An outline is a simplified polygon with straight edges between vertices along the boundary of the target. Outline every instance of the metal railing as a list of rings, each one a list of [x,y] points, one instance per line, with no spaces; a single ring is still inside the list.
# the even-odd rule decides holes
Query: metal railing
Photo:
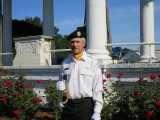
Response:
[[[51,55],[53,59],[54,62],[52,63],[57,64],[61,64],[62,61],[70,54],[71,50],[72,49],[58,49],[54,50],[49,50],[49,52],[53,55]],[[53,53],[55,54],[52,54]]]
[[[150,59],[149,57],[149,62],[152,63],[151,52],[151,45],[160,45],[160,42],[151,42],[149,43],[117,43],[111,44],[107,44],[106,47],[107,49],[107,46],[127,46],[140,45],[149,45],[149,55]]]
[[[105,46],[125,46],[129,45],[133,46],[134,45],[160,45],[160,42],[155,42],[151,43],[120,43],[108,44]]]
[[[50,50],[50,52],[62,52],[71,51],[71,49],[59,49],[55,50]]]
[[[0,55],[8,55],[12,54],[13,55],[15,53],[0,53]]]
[[[160,45],[160,42],[152,42],[148,43],[120,43],[106,44],[105,46],[107,50],[107,46],[128,46],[141,45],[149,45],[149,53],[150,57],[149,62],[152,63],[151,52],[150,48],[151,50],[151,45]],[[55,52],[53,53],[58,52],[64,52],[71,51],[71,49],[58,49],[56,50],[50,50],[50,52]]]
[[[11,59],[13,60],[14,59],[13,55],[15,54],[13,53],[0,53],[0,58],[1,60],[0,65],[3,65],[3,57],[1,56],[6,55],[11,55]]]
[[[14,57],[13,58],[14,53],[0,53],[1,57],[3,55],[11,55],[12,57],[12,61]]]

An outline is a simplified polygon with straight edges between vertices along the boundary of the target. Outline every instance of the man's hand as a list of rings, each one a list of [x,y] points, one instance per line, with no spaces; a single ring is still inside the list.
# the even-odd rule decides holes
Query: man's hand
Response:
[[[56,87],[57,89],[62,91],[65,90],[65,83],[62,81],[58,81],[56,85]]]
[[[100,114],[98,113],[94,113],[91,118],[91,120],[101,120]]]

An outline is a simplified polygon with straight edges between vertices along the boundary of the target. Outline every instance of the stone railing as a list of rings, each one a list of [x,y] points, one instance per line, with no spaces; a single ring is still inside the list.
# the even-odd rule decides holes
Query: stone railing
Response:
[[[103,79],[107,79],[108,81],[108,86],[109,86],[118,79],[116,78],[119,76],[118,72],[123,72],[124,74],[121,79],[121,83],[124,84],[128,89],[132,88],[135,81],[136,83],[140,76],[141,76],[149,74],[159,74],[160,72],[160,63],[151,63],[153,64],[145,63],[136,63],[134,64],[117,64],[101,65],[102,70],[103,74]],[[29,81],[42,80],[45,82],[49,81],[47,80],[52,80],[56,82],[59,78],[61,66],[59,65],[51,65],[47,66],[2,66],[2,69],[13,70],[18,72],[19,71],[23,71],[28,82]],[[41,96],[45,96],[44,92],[43,94],[44,88],[40,85],[38,85],[34,88],[37,93],[39,93],[39,91],[43,91],[40,94]],[[112,77],[108,79],[105,77],[107,73],[112,75]],[[149,77],[147,77],[145,78],[149,80]]]

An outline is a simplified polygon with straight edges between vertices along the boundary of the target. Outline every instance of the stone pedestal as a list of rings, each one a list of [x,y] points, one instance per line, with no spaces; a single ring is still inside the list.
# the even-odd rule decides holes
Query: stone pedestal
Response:
[[[13,63],[14,67],[16,65],[51,65],[51,55],[49,51],[51,48],[51,43],[52,37],[48,36],[39,35],[37,36],[32,36],[24,37],[14,38],[16,53]]]

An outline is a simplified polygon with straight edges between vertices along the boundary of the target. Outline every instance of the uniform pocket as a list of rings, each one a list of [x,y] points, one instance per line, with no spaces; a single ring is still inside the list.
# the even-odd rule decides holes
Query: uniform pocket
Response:
[[[79,81],[81,85],[82,86],[81,91],[84,91],[81,93],[85,93],[92,94],[90,92],[92,88],[93,80],[93,73],[91,69],[81,69],[79,77],[80,77],[80,80]]]
[[[80,74],[81,78],[84,79],[85,82],[89,81],[87,80],[91,81],[93,76],[93,74],[92,70],[86,69],[81,69]]]
[[[92,70],[85,69],[81,69],[80,74],[81,75],[88,76],[92,77],[93,75],[93,74]]]

